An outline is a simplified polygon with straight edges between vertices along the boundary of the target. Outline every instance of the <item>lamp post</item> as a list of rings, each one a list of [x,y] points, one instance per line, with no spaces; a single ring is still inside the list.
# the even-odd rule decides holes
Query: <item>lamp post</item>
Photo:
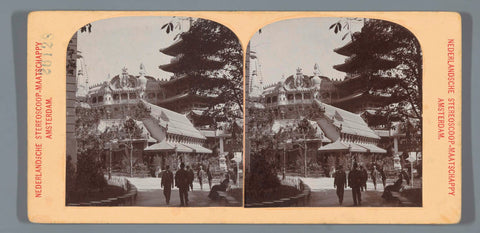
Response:
[[[407,160],[410,162],[410,177],[412,188],[413,186],[413,181],[414,183],[413,174],[413,163],[416,162],[417,158],[410,157],[410,153],[409,152],[409,156]]]
[[[283,151],[283,179],[285,179],[286,171],[286,144],[284,144]]]
[[[111,179],[112,167],[112,143],[109,143],[109,168],[108,177],[109,181]]]
[[[118,141],[115,137],[114,139],[110,140],[109,145],[109,179],[111,178],[112,168],[112,153],[113,147],[117,148],[118,146]]]
[[[133,146],[131,138],[130,139],[130,149],[129,147],[130,151],[130,176],[133,177]]]
[[[130,160],[130,177],[133,177],[133,153],[133,147],[131,138],[130,140],[130,147],[128,144],[121,142],[123,143],[119,143],[117,139],[113,139],[111,142],[110,147],[109,160],[110,174],[112,170],[112,148],[113,144],[117,144],[117,146],[124,145],[122,146],[129,147],[126,149],[130,149],[130,156],[129,154]]]
[[[304,159],[305,173],[305,177],[307,177],[307,173],[308,169],[307,164],[307,143],[305,139],[305,134],[304,137]]]

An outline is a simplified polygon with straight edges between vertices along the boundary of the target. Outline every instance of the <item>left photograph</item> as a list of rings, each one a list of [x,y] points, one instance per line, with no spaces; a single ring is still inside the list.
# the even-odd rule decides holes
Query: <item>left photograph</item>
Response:
[[[81,27],[72,37],[67,48],[66,61],[66,156],[66,206],[132,206],[179,207],[242,206],[243,198],[243,53],[241,44],[235,34],[225,26],[210,20],[188,17],[121,17],[96,21]]]

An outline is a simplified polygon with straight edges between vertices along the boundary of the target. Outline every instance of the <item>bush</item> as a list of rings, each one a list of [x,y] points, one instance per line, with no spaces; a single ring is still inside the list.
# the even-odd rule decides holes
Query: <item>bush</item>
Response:
[[[258,154],[256,155],[252,155],[251,165],[251,169],[255,173],[248,173],[245,178],[246,182],[245,185],[246,193],[245,197],[247,204],[251,200],[263,199],[267,196],[271,194],[272,190],[277,189],[280,185],[280,181],[277,175],[275,170],[274,165],[265,160],[263,156]]]
[[[108,184],[104,176],[101,163],[94,155],[90,154],[82,154],[84,155],[79,155],[77,163],[77,169],[75,183],[75,189],[77,193],[81,193],[86,194],[100,190],[101,190]]]
[[[152,176],[153,178],[155,171],[154,169],[153,171],[153,176],[152,174],[152,168],[147,165],[143,163],[136,163],[135,165],[134,163],[133,169],[134,173],[141,176]]]
[[[74,195],[75,191],[76,181],[75,183],[76,177],[76,173],[74,164],[73,164],[71,156],[67,156],[66,165],[66,202],[68,203],[70,202],[70,198]]]

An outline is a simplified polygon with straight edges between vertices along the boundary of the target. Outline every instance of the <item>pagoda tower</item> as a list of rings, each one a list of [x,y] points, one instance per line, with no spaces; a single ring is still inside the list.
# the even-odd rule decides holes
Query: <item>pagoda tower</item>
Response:
[[[159,68],[164,71],[173,73],[170,79],[162,84],[162,86],[165,91],[165,99],[158,102],[158,105],[176,112],[183,113],[188,113],[194,110],[203,110],[210,106],[212,102],[216,102],[216,96],[203,96],[194,93],[193,89],[200,83],[207,81],[208,78],[198,74],[205,70],[218,69],[224,65],[219,61],[217,61],[213,58],[202,58],[193,54],[189,54],[188,46],[195,46],[182,39],[179,39],[169,46],[160,50],[160,52],[166,55],[173,56],[170,62],[171,63],[160,65]]]
[[[376,54],[381,52],[382,48],[376,48],[371,42],[361,38],[361,33],[355,33],[351,41],[339,48],[334,49],[334,52],[347,57],[344,63],[332,66],[334,69],[346,73],[344,80],[335,82],[338,98],[332,99],[332,105],[355,113],[361,113],[365,111],[379,108],[389,104],[393,101],[391,97],[383,94],[376,94],[375,90],[385,88],[389,86],[393,86],[395,80],[391,78],[394,74],[390,70],[396,67],[399,64],[385,56],[376,56]]]

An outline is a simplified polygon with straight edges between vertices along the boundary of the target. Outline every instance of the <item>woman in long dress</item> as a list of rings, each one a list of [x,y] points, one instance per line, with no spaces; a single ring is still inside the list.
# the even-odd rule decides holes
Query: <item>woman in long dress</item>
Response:
[[[392,185],[389,185],[385,187],[382,197],[383,198],[386,200],[391,200],[393,197],[391,192],[397,192],[401,189],[403,180],[403,178],[402,174],[399,174],[398,177],[397,181]]]
[[[224,193],[227,189],[229,185],[229,177],[227,173],[225,176],[225,178],[220,184],[216,185],[214,185],[211,189],[210,193],[209,193],[208,197],[213,200],[217,200],[220,196],[219,197],[218,191],[223,191]]]

